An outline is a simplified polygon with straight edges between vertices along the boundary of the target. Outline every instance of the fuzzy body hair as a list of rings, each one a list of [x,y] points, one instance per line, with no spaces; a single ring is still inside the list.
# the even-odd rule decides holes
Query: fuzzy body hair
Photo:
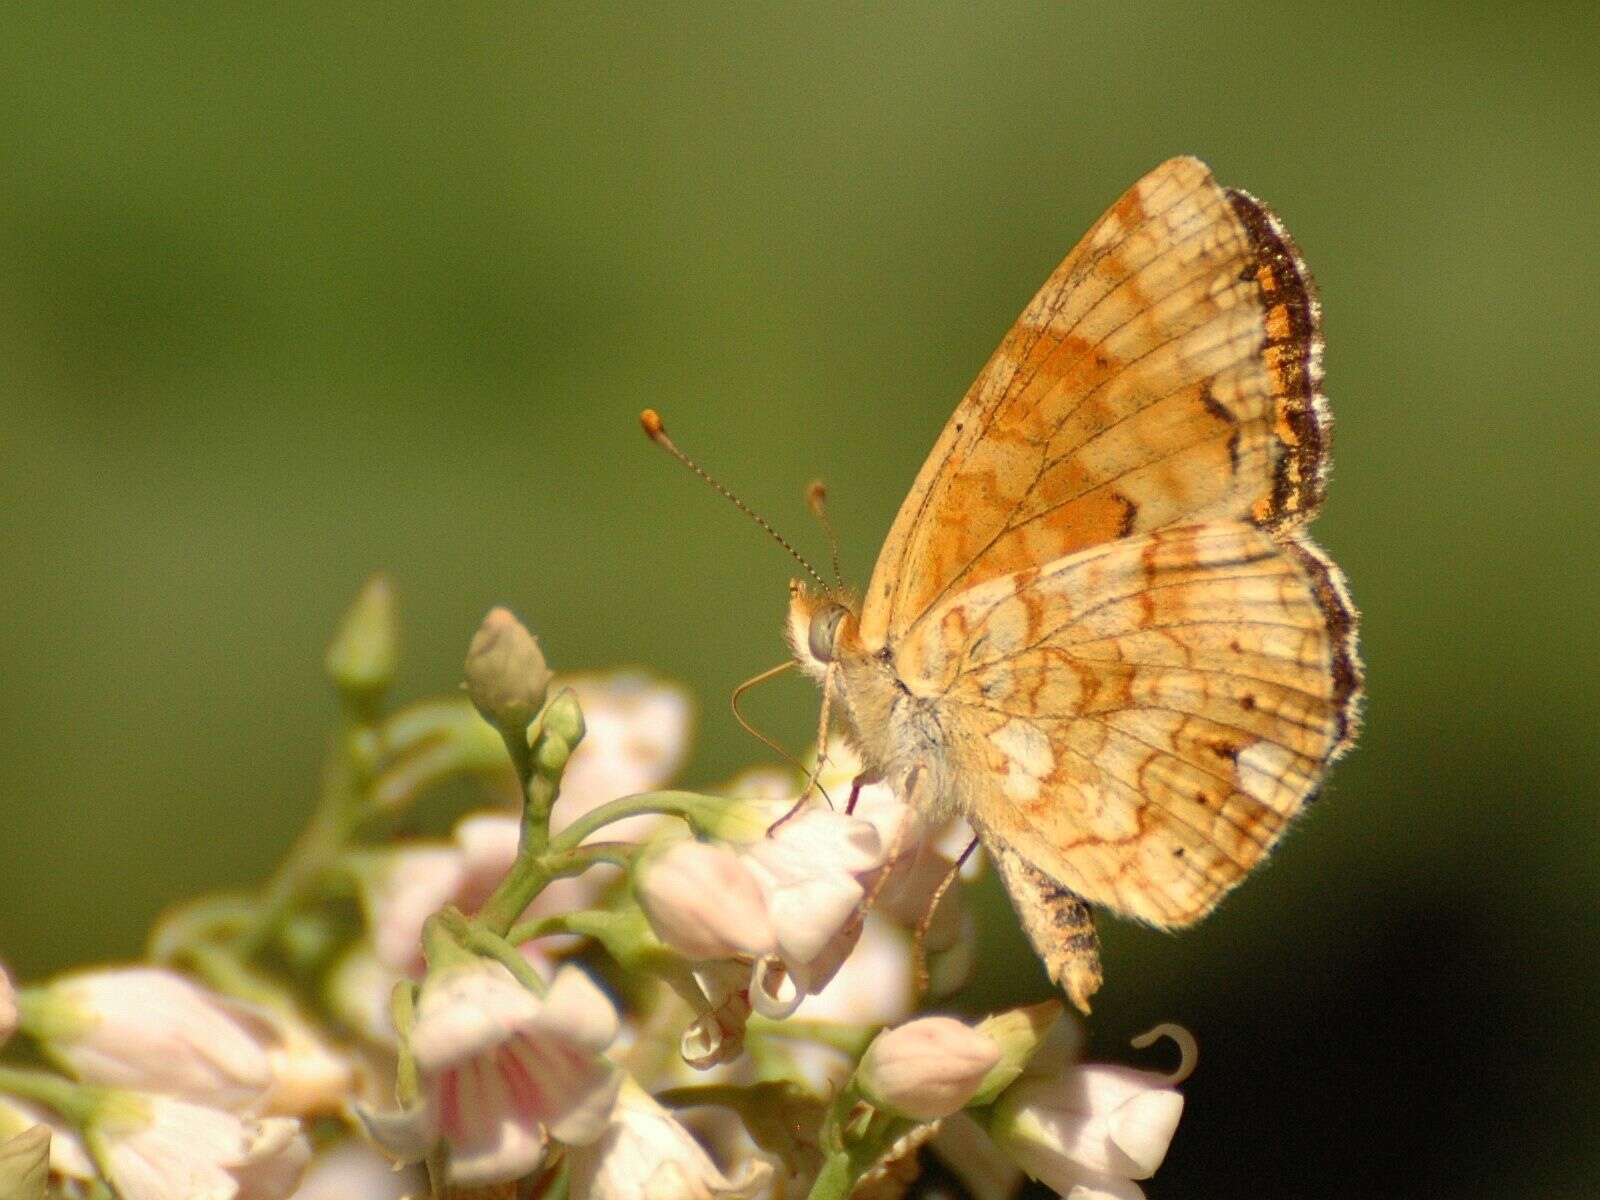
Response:
[[[914,695],[895,671],[892,647],[873,653],[861,643],[856,609],[848,596],[835,593],[811,593],[799,582],[793,583],[785,633],[796,661],[803,671],[825,689],[831,689],[846,737],[859,754],[866,777],[882,781],[930,822],[940,822],[969,808],[951,764],[951,741],[959,732],[941,718],[936,697]],[[832,606],[844,609],[833,639],[832,663],[813,653],[812,628],[815,617]]]

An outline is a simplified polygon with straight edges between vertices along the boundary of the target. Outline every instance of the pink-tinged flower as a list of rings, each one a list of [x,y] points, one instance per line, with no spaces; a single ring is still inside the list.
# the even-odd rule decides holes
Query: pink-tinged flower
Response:
[[[612,799],[660,788],[679,770],[686,753],[692,717],[692,703],[685,689],[637,671],[564,676],[557,682],[571,688],[581,705],[586,732],[563,772],[560,792],[552,811],[551,830],[558,833],[579,816]],[[641,841],[662,819],[644,815],[609,824],[596,835],[596,840]]]
[[[750,996],[757,1010],[774,1018],[788,1015],[807,995],[820,991],[832,978],[859,940],[869,886],[885,861],[885,849],[873,824],[833,811],[814,808],[783,822],[772,834],[747,846],[744,861],[764,892],[777,950],[757,962]]]
[[[732,1178],[719,1169],[704,1149],[677,1120],[638,1087],[630,1084],[621,1095],[614,1120],[599,1140],[572,1153],[572,1195],[591,1200],[750,1200],[763,1194],[772,1173],[769,1164],[748,1158]]]
[[[527,990],[498,962],[477,960],[431,973],[423,984],[410,1041],[424,1100],[418,1109],[398,1114],[361,1114],[375,1140],[401,1161],[418,1161],[441,1139],[448,1145],[451,1181],[462,1186],[488,1185],[525,1176],[541,1162],[550,1137],[573,1146],[591,1142],[602,1133],[613,1109],[620,1075],[600,1054],[618,1034],[618,1017],[608,998],[575,966],[562,967],[542,1000]]]
[[[318,1153],[309,1166],[291,1200],[403,1200],[407,1197],[426,1195],[427,1181],[422,1172],[414,1167],[396,1171],[390,1160],[371,1147],[359,1141],[344,1141]]]
[[[50,1054],[84,1081],[180,1097],[230,1109],[244,1110],[258,1103],[272,1082],[271,1062],[263,1046],[225,1001],[173,971],[157,968],[126,968],[89,971],[57,979],[30,1001],[30,1020]]]
[[[450,845],[417,844],[400,847],[382,856],[363,880],[362,899],[378,960],[396,973],[415,974],[422,969],[421,929],[427,918],[447,904],[455,902],[467,882],[467,871],[460,851]]]
[[[931,1016],[916,1019],[879,1034],[866,1051],[855,1076],[864,1094],[876,1104],[897,1114],[926,1122],[942,1118],[962,1109],[974,1097],[988,1072],[1000,1061],[1001,1049],[992,1038],[950,1017]]]
[[[91,1149],[118,1196],[125,1200],[282,1200],[292,1194],[310,1158],[310,1149],[297,1121],[288,1118],[244,1119],[227,1112],[166,1097],[129,1092],[110,1101],[86,1132]]]
[[[0,1096],[0,1141],[36,1126],[46,1126],[50,1132],[49,1164],[51,1173],[62,1178],[87,1181],[95,1178],[97,1173],[81,1136],[53,1111],[27,1101]]]
[[[1087,1199],[1138,1200],[1144,1193],[1132,1180],[1148,1178],[1160,1167],[1183,1111],[1183,1098],[1167,1076],[1120,1066],[1087,1063],[1050,1076],[1026,1075],[1000,1096],[989,1130],[1001,1147],[1024,1171],[1064,1195]]]
[[[693,961],[741,957],[759,957],[775,950],[776,942],[764,892],[738,854],[727,847],[689,839],[677,841],[642,863],[637,873],[635,888],[639,903],[656,934],[671,948]]]
[[[0,964],[0,1046],[4,1045],[16,1030],[18,1022],[18,1007],[14,985],[3,964]]]

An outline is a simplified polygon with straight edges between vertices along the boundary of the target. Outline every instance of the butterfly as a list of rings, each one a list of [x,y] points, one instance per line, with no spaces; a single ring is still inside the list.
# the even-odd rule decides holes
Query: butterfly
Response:
[[[1140,179],[1094,224],[1025,309],[950,418],[895,519],[859,608],[843,591],[792,583],[787,630],[796,661],[835,698],[870,778],[890,783],[927,818],[965,817],[989,854],[1048,973],[1084,1012],[1103,979],[1091,904],[1168,929],[1195,923],[1264,858],[1356,735],[1362,678],[1354,610],[1342,573],[1303,531],[1324,500],[1331,424],[1322,388],[1320,308],[1309,273],[1277,217],[1248,193],[1220,187],[1200,160],[1175,157]]]

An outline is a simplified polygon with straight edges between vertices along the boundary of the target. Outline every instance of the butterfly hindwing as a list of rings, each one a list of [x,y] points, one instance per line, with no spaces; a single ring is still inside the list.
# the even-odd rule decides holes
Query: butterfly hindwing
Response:
[[[952,773],[964,789],[963,807],[985,839],[1075,895],[1160,926],[1183,926],[1200,918],[1266,854],[1352,737],[1358,674],[1353,645],[1353,614],[1336,569],[1305,543],[1274,537],[1247,522],[1179,526],[1119,541],[976,586],[942,603],[896,651],[896,668],[913,695],[931,699],[949,736]]]
[[[873,651],[900,639],[934,607],[965,588],[1099,544],[1176,524],[1236,520],[1283,532],[1312,517],[1322,497],[1328,422],[1320,393],[1320,309],[1300,258],[1278,221],[1257,200],[1218,186],[1202,162],[1179,157],[1143,177],[1103,216],[1051,276],[1003,341],[951,418],[903,505],[880,555],[862,608],[861,639]]]

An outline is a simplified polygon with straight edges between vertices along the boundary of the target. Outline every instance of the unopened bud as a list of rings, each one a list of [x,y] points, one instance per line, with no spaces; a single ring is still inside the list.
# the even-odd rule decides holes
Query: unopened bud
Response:
[[[586,726],[579,702],[573,690],[565,687],[552,701],[543,721],[543,730],[559,737],[567,744],[569,751],[576,748],[585,736]]]
[[[380,573],[369,578],[345,614],[326,654],[325,668],[329,677],[345,696],[360,700],[372,700],[382,694],[393,680],[398,656],[398,619],[395,595],[387,576]]]
[[[541,709],[552,676],[537,640],[507,608],[496,607],[488,613],[472,639],[465,665],[466,685],[471,700],[482,716],[500,730],[515,732],[525,730]]]
[[[936,1120],[952,1115],[970,1102],[987,1074],[1001,1058],[1000,1046],[992,1038],[950,1017],[934,1016],[915,1019],[879,1035],[869,1046],[856,1072],[857,1082],[870,1101],[898,1114],[920,1120]]]

